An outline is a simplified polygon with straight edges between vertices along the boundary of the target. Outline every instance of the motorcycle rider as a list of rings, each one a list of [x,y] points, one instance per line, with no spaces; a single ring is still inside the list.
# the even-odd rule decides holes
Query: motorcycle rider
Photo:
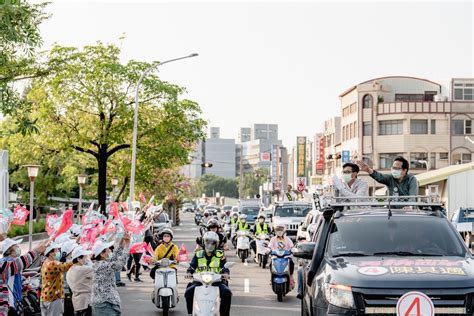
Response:
[[[230,220],[230,224],[232,225],[240,223],[239,222],[239,214],[237,212],[233,212],[235,213],[232,213]]]
[[[283,224],[278,224],[275,228],[275,236],[270,239],[269,248],[273,251],[277,250],[282,249],[286,251],[291,251],[294,245],[291,239],[286,236],[286,226]],[[294,263],[291,258],[289,261],[290,283],[292,289],[294,286],[294,280],[293,276],[294,270]]]
[[[156,249],[154,255],[154,260],[158,261],[164,258],[167,258],[178,262],[179,258],[179,247],[172,242],[173,238],[173,234],[172,229],[166,228],[160,232],[160,238],[162,242]],[[160,268],[156,266],[151,269],[150,273],[150,277],[155,280],[156,269]],[[177,265],[173,264],[168,267],[176,270],[176,266]]]
[[[249,230],[256,236],[260,234],[264,234],[269,235],[271,232],[271,228],[265,223],[265,219],[266,219],[264,214],[260,214],[257,219],[254,226]],[[250,246],[254,253],[256,254],[256,240],[254,239],[250,242]]]
[[[217,249],[219,238],[217,233],[211,231],[204,234],[203,239],[204,250],[197,251],[190,263],[190,266],[187,272],[186,278],[192,278],[193,271],[200,272],[209,271],[207,272],[221,273],[225,279],[228,279],[230,271],[223,266],[226,264],[226,259],[223,251]],[[221,300],[220,309],[220,315],[224,316],[228,316],[230,312],[232,293],[228,287],[223,282],[215,283],[215,285],[219,287],[219,291]],[[196,282],[188,284],[185,295],[187,306],[188,314],[192,314],[193,302],[195,288],[200,284]]]
[[[203,217],[201,219],[201,223],[205,225],[207,225],[208,221],[211,219],[210,212],[206,210],[205,210],[203,214]]]
[[[208,222],[207,228],[209,232],[211,231],[216,233],[217,234],[219,238],[218,249],[224,250],[228,250],[227,247],[227,237],[223,234],[219,232],[220,225],[219,225],[218,221],[214,219],[210,219]],[[199,249],[203,249],[204,248],[203,241],[203,237],[197,237],[196,239],[196,243]]]
[[[237,232],[240,231],[250,231],[250,227],[248,223],[246,222],[247,218],[247,215],[245,214],[241,214],[238,221],[237,226],[234,237],[233,238],[233,242],[235,245],[237,238]]]

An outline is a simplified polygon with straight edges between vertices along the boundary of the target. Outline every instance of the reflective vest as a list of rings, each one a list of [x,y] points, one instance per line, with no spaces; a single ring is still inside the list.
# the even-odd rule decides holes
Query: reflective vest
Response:
[[[246,222],[243,226],[241,222],[239,222],[238,225],[238,230],[249,230],[249,224],[247,223]]]
[[[234,225],[232,224],[238,224],[239,223],[239,219],[235,219],[234,217],[231,217],[230,224]]]
[[[256,226],[256,232],[257,236],[259,234],[265,233],[263,234],[268,234],[268,227],[266,223],[263,223],[263,229],[261,228],[261,224],[257,223]]]
[[[293,201],[292,195],[291,195],[289,191],[288,193],[287,191],[286,196],[288,200],[289,201]]]
[[[217,250],[211,259],[211,260],[208,266],[208,261],[203,250],[201,250],[196,253],[196,255],[198,259],[198,263],[197,272],[205,272],[203,271],[209,272],[220,273],[221,268],[220,267],[221,260],[224,254],[223,251]]]

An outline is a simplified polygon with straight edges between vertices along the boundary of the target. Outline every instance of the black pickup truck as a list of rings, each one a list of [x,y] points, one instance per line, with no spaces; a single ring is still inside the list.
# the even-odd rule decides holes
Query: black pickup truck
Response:
[[[474,315],[474,259],[457,232],[441,211],[435,207],[405,209],[388,207],[343,207],[339,206],[324,207],[311,242],[299,244],[294,250],[294,257],[304,259],[303,272],[304,286],[302,302],[302,315],[396,315],[397,303],[404,294],[414,291],[423,293],[431,300],[436,315]]]

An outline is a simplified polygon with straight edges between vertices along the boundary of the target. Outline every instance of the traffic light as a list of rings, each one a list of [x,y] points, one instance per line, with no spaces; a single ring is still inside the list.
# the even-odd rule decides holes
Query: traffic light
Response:
[[[207,163],[203,163],[200,165],[204,168],[210,168],[214,165],[211,163],[205,162]]]
[[[258,199],[262,198],[261,197],[261,195],[260,194],[256,194],[255,198],[256,197]]]

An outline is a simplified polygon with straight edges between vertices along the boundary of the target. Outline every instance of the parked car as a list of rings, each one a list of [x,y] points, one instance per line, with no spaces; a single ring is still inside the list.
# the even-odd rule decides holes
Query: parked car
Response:
[[[182,207],[182,210],[185,212],[194,212],[195,209],[193,204],[191,203],[184,203]]]
[[[346,197],[344,202],[336,202],[322,209],[322,215],[318,217],[315,232],[310,242],[300,244],[292,251],[295,257],[304,259],[303,283],[302,315],[366,315],[397,314],[396,306],[407,292],[418,292],[425,296],[434,306],[433,315],[474,315],[474,309],[474,257],[469,251],[458,233],[443,214],[440,204],[426,201],[421,203],[422,197],[418,197],[416,202],[398,202],[397,198],[388,197],[362,205],[361,198],[357,196],[357,206]]]
[[[165,228],[172,228],[172,223],[167,213],[161,213],[159,217],[156,219],[153,225],[153,233],[159,233]]]
[[[474,209],[470,208],[460,208],[454,212],[454,214],[451,220],[456,229],[461,235],[467,247],[474,251]]]

